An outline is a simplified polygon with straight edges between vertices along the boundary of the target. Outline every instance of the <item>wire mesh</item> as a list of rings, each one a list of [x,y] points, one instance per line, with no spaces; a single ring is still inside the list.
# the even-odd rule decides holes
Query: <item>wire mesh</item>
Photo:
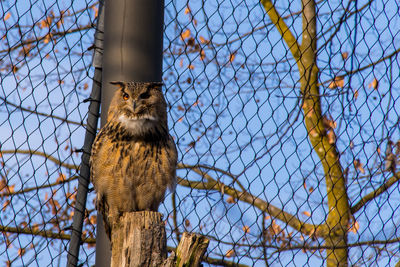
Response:
[[[333,265],[345,262],[353,266],[394,266],[399,260],[399,161],[400,153],[399,104],[399,9],[396,1],[260,1],[227,0],[211,1],[180,1],[166,0],[165,4],[164,71],[165,94],[169,107],[169,126],[179,151],[178,185],[175,193],[167,195],[160,212],[165,213],[168,247],[177,247],[182,231],[198,232],[211,240],[204,264],[212,266],[306,266]],[[0,42],[1,77],[0,110],[1,179],[0,183],[1,215],[0,262],[13,266],[32,265],[49,266],[65,264],[77,184],[77,176],[88,106],[83,100],[89,97],[94,70],[91,64],[97,1],[55,1],[45,0],[27,4],[1,0],[2,17],[0,25],[3,35]],[[92,193],[89,194],[79,263],[85,266],[94,265],[94,251],[96,215]]]

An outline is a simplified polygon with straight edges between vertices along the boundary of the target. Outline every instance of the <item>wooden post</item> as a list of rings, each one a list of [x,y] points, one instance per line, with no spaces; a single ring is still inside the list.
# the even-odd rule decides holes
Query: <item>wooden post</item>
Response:
[[[111,267],[157,267],[161,266],[168,267],[181,267],[185,266],[196,267],[200,266],[204,254],[209,244],[209,240],[203,236],[196,234],[183,233],[182,238],[178,246],[176,254],[174,251],[167,260],[167,251],[165,225],[162,219],[162,214],[157,212],[149,211],[141,211],[139,212],[131,212],[123,214],[118,223],[112,228],[112,250]]]
[[[145,211],[139,212],[130,212],[122,215],[119,222],[112,230],[112,252],[111,267],[134,267],[161,266],[167,257],[165,225],[162,219],[162,214],[157,212]]]
[[[209,242],[209,240],[203,236],[196,234],[191,234],[184,232],[182,238],[178,246],[176,256],[176,267],[193,266],[200,266],[203,256],[207,249]]]

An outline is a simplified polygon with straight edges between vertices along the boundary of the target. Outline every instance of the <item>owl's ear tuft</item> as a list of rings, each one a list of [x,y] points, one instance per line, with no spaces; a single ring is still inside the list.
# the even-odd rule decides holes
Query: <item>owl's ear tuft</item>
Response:
[[[117,81],[111,81],[110,84],[115,85],[119,87],[121,89],[126,87],[126,83],[125,82]]]
[[[162,82],[150,82],[148,86],[150,88],[161,89],[161,87],[165,84]]]

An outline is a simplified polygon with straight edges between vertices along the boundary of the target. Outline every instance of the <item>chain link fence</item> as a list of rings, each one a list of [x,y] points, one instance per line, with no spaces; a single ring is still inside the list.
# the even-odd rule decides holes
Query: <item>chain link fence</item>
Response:
[[[164,91],[169,107],[169,126],[179,151],[178,185],[175,193],[168,194],[160,210],[166,221],[168,247],[177,247],[182,231],[200,232],[211,240],[205,259],[205,266],[319,266],[346,262],[353,266],[393,266],[400,261],[400,213],[399,170],[400,146],[399,109],[400,86],[399,35],[400,11],[396,0],[370,1],[245,1],[241,0],[209,1],[166,1],[165,6],[164,55]],[[91,65],[98,1],[60,1],[44,0],[33,2],[1,1],[0,85],[0,204],[0,264],[7,266],[65,266],[73,216],[88,105],[94,70]],[[88,196],[79,262],[83,266],[94,266],[96,213],[92,191]]]

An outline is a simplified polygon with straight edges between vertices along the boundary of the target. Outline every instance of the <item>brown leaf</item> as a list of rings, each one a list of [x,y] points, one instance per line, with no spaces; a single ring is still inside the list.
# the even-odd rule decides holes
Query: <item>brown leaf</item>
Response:
[[[311,217],[311,213],[308,211],[305,211],[302,213],[308,217]]]
[[[191,13],[190,7],[187,5],[184,12],[186,14]]]
[[[333,89],[335,89],[339,87],[339,88],[343,88],[344,86],[344,77],[342,76],[338,76],[336,77],[335,77],[333,81],[332,80],[328,87],[328,88]]]
[[[89,220],[92,225],[96,225],[97,221],[97,216],[95,215],[91,215],[93,216],[90,216]]]
[[[186,218],[185,222],[184,222],[186,227],[190,227],[191,224],[189,220],[187,219]]]
[[[14,193],[15,191],[15,185],[10,185],[12,186],[8,186],[8,190],[10,193]]]
[[[204,60],[205,56],[205,53],[203,49],[201,49],[200,54],[200,60]]]
[[[354,142],[352,141],[351,140],[349,145],[352,150],[354,147]]]
[[[361,163],[359,159],[355,159],[357,160],[354,160],[353,164],[354,164],[355,169],[359,170],[362,174],[365,174],[365,169],[363,168],[363,164]]]
[[[92,6],[92,11],[93,9],[95,13],[95,17],[99,16],[98,15],[98,10],[97,6]]]
[[[359,91],[357,89],[354,93],[354,98],[356,101],[359,95]]]
[[[27,251],[23,248],[20,248],[19,250],[18,248],[18,254],[21,258],[25,253]]]
[[[246,235],[247,234],[250,232],[250,227],[246,225],[242,227],[242,229]]]
[[[184,40],[188,38],[189,38],[191,33],[189,29],[186,29],[181,35],[181,39]]]
[[[349,230],[349,232],[357,233],[359,229],[359,224],[356,220],[351,226]]]
[[[66,180],[66,175],[62,173],[61,172],[56,180],[56,182],[62,182]]]
[[[43,41],[45,44],[49,43],[51,39],[51,35],[52,37],[51,33],[50,33],[46,35]]]
[[[227,198],[226,201],[226,202],[230,204],[234,204],[236,202],[234,198],[231,196]]]
[[[12,65],[12,72],[15,73],[20,69],[18,67],[14,65],[13,67]]]
[[[6,21],[11,17],[11,13],[9,12],[4,16],[3,20]]]
[[[233,53],[230,55],[229,62],[232,63],[235,58],[235,54],[237,53]]]
[[[226,253],[225,256],[228,258],[233,257],[235,255],[235,251],[233,249],[229,249]]]
[[[3,204],[3,207],[2,209],[4,212],[5,208],[12,202],[10,200],[6,200]]]
[[[371,83],[369,83],[368,88],[371,88],[377,90],[378,88],[379,83],[377,79],[375,77]]]
[[[204,37],[200,36],[199,38],[201,43],[204,44],[208,43],[208,39],[207,41]]]
[[[345,60],[348,58],[348,52],[343,52],[342,55],[342,59]]]

